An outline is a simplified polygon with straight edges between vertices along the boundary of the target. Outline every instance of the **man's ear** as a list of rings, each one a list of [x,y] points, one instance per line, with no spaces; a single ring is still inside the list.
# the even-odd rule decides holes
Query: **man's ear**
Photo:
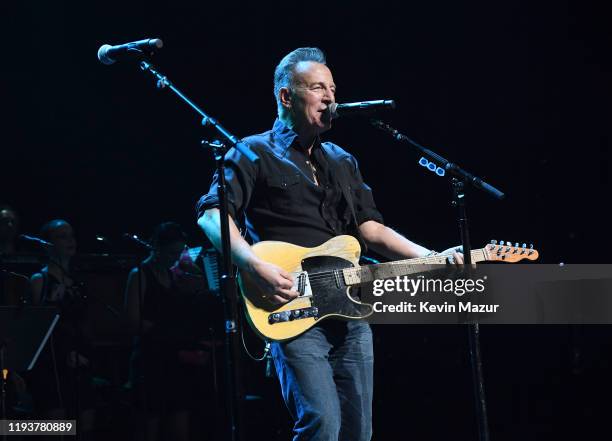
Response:
[[[282,87],[279,91],[279,96],[281,105],[285,108],[290,109],[292,106],[292,95],[290,90],[286,87]]]

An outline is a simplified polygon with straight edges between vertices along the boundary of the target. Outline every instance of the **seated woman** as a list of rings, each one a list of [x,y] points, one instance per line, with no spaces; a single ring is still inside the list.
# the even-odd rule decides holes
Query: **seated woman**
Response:
[[[47,249],[49,260],[47,265],[31,277],[31,296],[33,305],[58,307],[60,311],[60,319],[53,333],[41,355],[31,375],[32,392],[36,411],[39,417],[45,419],[77,419],[81,440],[90,438],[94,420],[92,379],[90,361],[87,355],[90,347],[89,333],[87,327],[87,305],[82,292],[83,288],[75,279],[70,271],[71,260],[76,253],[77,244],[72,226],[64,220],[53,220],[43,225],[40,236],[53,245]]]

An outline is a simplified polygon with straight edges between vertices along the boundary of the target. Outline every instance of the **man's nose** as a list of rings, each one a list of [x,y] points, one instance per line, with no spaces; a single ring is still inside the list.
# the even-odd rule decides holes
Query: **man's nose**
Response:
[[[325,88],[325,93],[323,97],[324,102],[326,102],[326,104],[333,103],[335,100],[335,95],[333,90],[329,88]]]

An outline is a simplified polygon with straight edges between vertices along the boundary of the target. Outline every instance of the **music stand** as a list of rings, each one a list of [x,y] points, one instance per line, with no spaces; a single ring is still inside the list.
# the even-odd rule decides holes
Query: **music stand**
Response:
[[[32,369],[59,319],[58,308],[49,307],[0,306],[0,361],[1,391],[1,419],[6,419],[6,396],[7,376],[4,371],[28,371]]]

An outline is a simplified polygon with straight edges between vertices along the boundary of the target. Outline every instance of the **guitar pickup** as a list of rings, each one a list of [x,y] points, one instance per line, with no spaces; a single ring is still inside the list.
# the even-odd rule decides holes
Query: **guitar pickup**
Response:
[[[312,297],[312,291],[308,274],[305,270],[301,272],[293,274],[295,282],[292,288],[299,293],[299,297]]]
[[[269,324],[273,324],[285,322],[302,319],[309,318],[318,318],[318,307],[307,307],[309,308],[304,308],[279,312],[270,314],[268,318]]]

